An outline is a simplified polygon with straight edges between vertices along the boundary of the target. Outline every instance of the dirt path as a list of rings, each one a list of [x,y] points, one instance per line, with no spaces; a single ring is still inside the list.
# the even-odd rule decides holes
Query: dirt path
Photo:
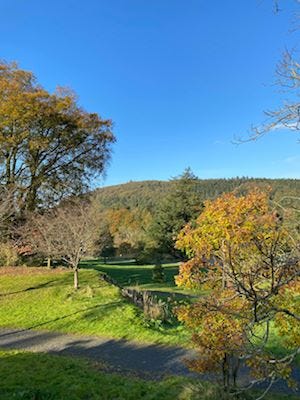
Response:
[[[112,339],[90,336],[82,336],[52,332],[21,329],[0,329],[0,348],[5,349],[17,349],[35,352],[44,352],[49,353],[84,357],[91,360],[108,364],[108,370],[125,373],[130,373],[144,378],[158,379],[164,376],[168,375],[197,376],[189,371],[184,364],[184,359],[194,358],[195,354],[194,350],[189,350],[177,347],[173,347],[151,344],[143,344],[131,341]],[[291,393],[284,382],[277,382],[273,390],[287,393]],[[300,369],[296,368],[293,374],[295,379],[300,383]],[[213,380],[212,376],[205,375],[198,376],[201,379],[206,379]],[[243,373],[242,380],[247,379],[247,373]]]

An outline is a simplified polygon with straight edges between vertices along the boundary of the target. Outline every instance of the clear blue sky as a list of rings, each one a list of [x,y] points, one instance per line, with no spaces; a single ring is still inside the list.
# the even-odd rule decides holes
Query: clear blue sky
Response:
[[[273,84],[275,66],[285,46],[295,46],[300,34],[290,32],[292,0],[283,0],[284,9],[278,16],[272,12],[272,0],[50,0],[0,0],[0,58],[18,61],[21,67],[33,71],[42,85],[51,91],[58,85],[71,87],[78,93],[81,105],[88,110],[113,119],[117,141],[104,185],[109,185],[133,180],[154,179],[168,179],[179,174],[188,166],[201,178],[242,176],[289,177],[300,177],[300,149],[295,134],[277,131],[257,142],[236,146],[231,143],[235,135],[245,134],[252,123],[259,123],[263,118],[263,110],[277,106],[282,96]]]

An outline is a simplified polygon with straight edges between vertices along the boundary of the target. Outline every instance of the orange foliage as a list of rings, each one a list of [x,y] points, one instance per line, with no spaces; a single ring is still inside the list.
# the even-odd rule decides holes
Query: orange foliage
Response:
[[[290,364],[300,345],[300,303],[299,298],[300,276],[298,250],[292,238],[293,232],[283,224],[283,219],[269,203],[268,193],[256,189],[243,196],[238,197],[233,193],[226,194],[213,201],[207,201],[203,212],[193,224],[188,224],[180,233],[176,244],[177,248],[186,252],[190,260],[181,264],[179,274],[176,278],[177,285],[192,288],[210,288],[210,293],[188,307],[178,308],[178,318],[186,324],[193,332],[193,342],[199,350],[199,357],[188,364],[192,369],[202,372],[220,369],[223,373],[225,387],[235,386],[237,373],[240,361],[245,359],[254,372],[253,375],[258,378],[273,379],[278,376],[288,379],[290,372]],[[269,343],[270,323],[275,325],[284,342],[291,350],[290,356],[274,362],[274,355],[268,353],[265,346]]]

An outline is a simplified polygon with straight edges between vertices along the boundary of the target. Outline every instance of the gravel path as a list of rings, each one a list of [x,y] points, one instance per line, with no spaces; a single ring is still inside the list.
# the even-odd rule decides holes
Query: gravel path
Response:
[[[143,344],[136,342],[130,341],[89,336],[82,336],[52,332],[21,329],[0,329],[0,348],[5,349],[16,349],[37,352],[43,352],[55,354],[84,357],[94,361],[101,362],[108,365],[108,370],[125,373],[130,373],[145,378],[158,379],[167,375],[178,375],[194,377],[199,375],[190,372],[184,365],[184,360],[193,358],[195,355],[195,351],[181,348],[151,344]],[[292,393],[284,382],[277,382],[272,389],[281,392]],[[296,368],[293,373],[294,379],[300,383],[300,369]],[[201,375],[201,379],[208,379],[212,381],[213,377],[208,375]],[[247,379],[247,373],[244,371],[242,379]]]

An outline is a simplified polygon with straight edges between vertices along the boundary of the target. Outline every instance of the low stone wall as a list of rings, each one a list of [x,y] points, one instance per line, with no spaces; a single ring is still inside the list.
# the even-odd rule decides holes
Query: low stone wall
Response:
[[[165,321],[169,320],[172,316],[172,312],[171,307],[169,301],[165,301],[152,294],[150,291],[140,291],[135,289],[123,287],[119,284],[107,274],[102,274],[101,279],[119,288],[122,296],[134,304],[138,307],[143,310],[145,316],[149,319]]]

